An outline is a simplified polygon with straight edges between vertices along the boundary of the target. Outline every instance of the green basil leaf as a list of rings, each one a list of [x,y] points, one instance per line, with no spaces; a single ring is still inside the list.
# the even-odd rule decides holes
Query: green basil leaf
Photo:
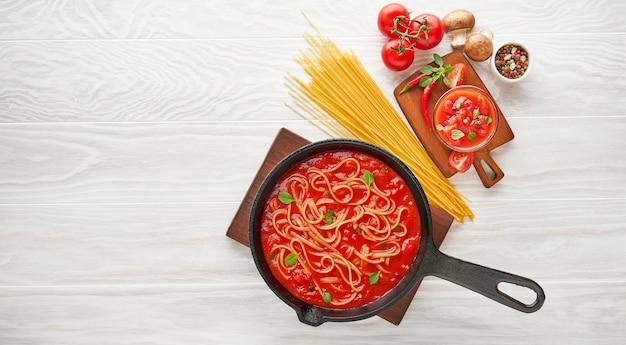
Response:
[[[381,272],[379,271],[377,271],[369,276],[369,283],[370,285],[374,285],[374,284],[378,283],[380,276]]]
[[[434,78],[429,76],[422,79],[419,84],[420,87],[425,87],[429,85],[433,82]]]
[[[478,108],[476,108],[475,110],[474,108],[473,115],[473,119],[477,119],[480,114],[480,112]]]
[[[437,71],[437,69],[436,68],[431,66],[432,65],[426,65],[421,68],[420,69],[419,71],[424,74],[429,75]]]
[[[297,263],[298,255],[297,253],[289,253],[284,259],[284,264],[287,266],[291,266],[296,264]]]
[[[437,65],[441,67],[443,67],[444,62],[443,61],[442,57],[440,55],[436,54],[434,54],[434,60]]]
[[[465,134],[461,131],[457,129],[455,129],[451,131],[451,138],[454,140],[458,140],[465,136]]]
[[[489,116],[487,116],[486,121],[487,124],[489,124],[493,121],[491,117]]]
[[[468,139],[471,140],[475,140],[476,138],[476,133],[474,132],[469,132],[468,135]]]
[[[434,67],[430,65],[423,66],[420,70],[420,72],[428,76],[422,79],[419,84],[420,87],[424,87],[440,80],[446,85],[449,86],[451,85],[451,81],[447,75],[448,74],[454,71],[455,67],[450,64],[446,64],[444,67],[444,62],[442,57],[437,54],[433,54],[434,60],[438,67]]]
[[[436,128],[437,131],[441,131],[444,130],[444,126],[440,124],[436,124],[435,128]]]
[[[364,171],[364,176],[363,178],[366,184],[369,186],[374,182],[374,177],[371,171],[367,170]]]
[[[328,292],[324,292],[322,296],[323,300],[326,304],[330,304],[331,300],[331,294]]]
[[[323,218],[327,224],[332,224],[334,221],[334,209],[329,209],[326,213]]]
[[[278,199],[284,204],[288,204],[294,201],[293,197],[287,192],[280,192],[278,196]]]

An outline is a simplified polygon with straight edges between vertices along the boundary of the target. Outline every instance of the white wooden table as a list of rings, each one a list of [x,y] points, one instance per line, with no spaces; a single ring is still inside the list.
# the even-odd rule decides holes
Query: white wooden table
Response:
[[[449,53],[449,38],[431,52],[420,54],[411,70],[399,73],[388,71],[378,57],[384,38],[376,31],[376,14],[387,1],[130,1],[5,1],[0,4],[0,344],[510,344],[618,344],[626,340],[626,77],[626,3],[618,0],[437,1],[403,3],[415,12],[431,12],[441,16],[455,8],[468,8],[477,16],[477,28],[491,28],[497,41],[517,40],[527,45],[536,61],[530,78],[519,85],[504,85],[495,80],[484,63],[472,63],[505,113],[516,138],[492,153],[507,176],[491,189],[484,188],[473,171],[451,178],[458,190],[471,199],[476,221],[453,225],[441,249],[450,255],[532,278],[544,287],[548,299],[541,310],[530,315],[518,312],[436,277],[425,279],[399,327],[376,317],[354,323],[328,323],[316,328],[299,323],[294,312],[276,298],[259,277],[248,249],[224,235],[277,130],[283,126],[311,140],[327,139],[325,134],[284,106],[292,102],[282,81],[286,72],[301,72],[292,58],[306,44],[300,35],[310,28],[301,12],[344,49],[353,49],[391,100],[393,88],[414,70],[432,59],[432,52]]]

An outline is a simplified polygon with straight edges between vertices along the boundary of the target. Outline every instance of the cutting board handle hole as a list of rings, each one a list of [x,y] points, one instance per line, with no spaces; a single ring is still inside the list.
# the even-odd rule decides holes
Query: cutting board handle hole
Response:
[[[491,167],[487,161],[481,159],[480,162],[480,164],[488,179],[491,180],[495,179],[496,177],[496,173]]]

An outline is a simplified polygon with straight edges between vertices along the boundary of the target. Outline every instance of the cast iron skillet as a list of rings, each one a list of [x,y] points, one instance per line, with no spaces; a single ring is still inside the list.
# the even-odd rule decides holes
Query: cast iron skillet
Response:
[[[520,311],[530,313],[540,309],[545,299],[544,290],[535,282],[526,278],[464,261],[447,255],[438,250],[433,241],[433,233],[430,209],[424,191],[414,175],[405,164],[392,154],[374,145],[360,141],[347,139],[331,139],[310,144],[291,153],[276,165],[261,184],[252,206],[249,227],[250,248],[257,268],[266,283],[277,296],[295,310],[300,321],[313,326],[318,326],[327,321],[355,321],[376,315],[393,305],[409,292],[416,283],[426,276],[437,276],[479,293],[500,303]],[[382,161],[400,174],[410,188],[421,218],[421,237],[420,246],[410,269],[402,280],[393,288],[379,299],[359,307],[346,309],[323,308],[305,303],[293,295],[276,280],[264,258],[259,231],[265,204],[275,185],[281,177],[297,164],[313,155],[340,149],[359,151],[370,155]],[[504,282],[528,288],[537,293],[534,303],[526,304],[504,293],[498,288],[498,284]]]

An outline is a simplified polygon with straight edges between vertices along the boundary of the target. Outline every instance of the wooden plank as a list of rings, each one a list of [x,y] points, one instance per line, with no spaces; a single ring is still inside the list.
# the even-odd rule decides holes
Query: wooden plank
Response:
[[[264,285],[256,269],[248,248],[224,235],[237,210],[238,202],[218,202],[214,203],[149,204],[134,203],[121,204],[0,205],[0,290],[32,286],[65,286],[71,288],[78,286],[167,285],[217,284],[225,288],[241,285]],[[536,279],[540,283],[626,281],[626,271],[621,260],[624,234],[623,226],[626,222],[626,199],[566,200],[507,200],[505,204],[496,199],[480,201],[475,206],[476,219],[471,223],[452,225],[441,248],[445,253],[473,262]],[[550,297],[558,292],[548,291]]]
[[[137,0],[113,0],[104,2],[88,2],[70,6],[53,2],[37,2],[26,5],[14,2],[3,2],[0,7],[0,39],[67,39],[191,39],[205,39],[277,37],[299,38],[302,29],[309,26],[300,14],[304,13],[329,35],[354,37],[379,35],[377,28],[370,20],[346,20],[343,14],[354,12],[354,4],[339,2],[299,2],[287,10],[284,4],[269,0],[249,2],[243,1],[181,2],[177,0],[160,0],[147,3]],[[548,33],[552,35],[567,34],[576,37],[593,32],[617,33],[626,31],[626,23],[614,14],[626,12],[626,5],[620,1],[577,2],[574,6],[569,0],[542,1],[533,0],[516,7],[514,13],[510,13],[510,4],[500,1],[489,1],[484,4],[474,4],[461,1],[433,2],[423,9],[440,16],[456,8],[466,8],[476,14],[478,27],[488,27],[497,33],[523,32],[528,35]],[[358,5],[362,18],[374,18],[385,2],[369,1]],[[261,13],[272,13],[271,21],[266,17]],[[573,19],[578,25],[570,25]]]
[[[270,121],[252,122],[162,123],[78,123],[8,124],[0,125],[0,203],[34,204],[87,203],[240,202],[278,130],[281,125]],[[535,118],[516,118],[514,124],[525,134],[494,152],[499,164],[509,172],[506,178],[490,189],[485,189],[472,174],[458,174],[451,178],[454,186],[474,204],[496,198],[534,200],[559,200],[573,198],[622,198],[626,193],[625,175],[614,175],[626,168],[626,160],[605,150],[619,149],[626,126],[626,117],[605,118],[601,122],[594,116],[574,119],[544,118],[539,127]],[[326,139],[325,135],[304,120],[280,123],[313,140]],[[581,137],[580,128],[586,129]]]
[[[256,39],[242,43],[234,40],[146,40],[82,41],[0,41],[1,63],[0,68],[0,123],[81,122],[219,122],[291,121],[300,118],[284,105],[293,102],[284,83],[285,72],[297,73],[301,70],[292,57],[305,44],[299,40],[272,40]],[[516,118],[534,118],[542,122],[544,118],[571,117],[626,116],[626,107],[605,108],[606,104],[626,93],[626,79],[614,78],[619,69],[616,60],[597,60],[597,56],[626,56],[626,45],[612,45],[617,41],[626,41],[626,33],[617,33],[609,38],[605,35],[591,33],[583,36],[554,38],[541,35],[524,37],[524,43],[537,52],[539,61],[526,81],[517,85],[505,85],[492,79],[487,63],[470,62],[509,120]],[[380,45],[380,37],[363,37],[353,38],[337,37],[336,42],[344,49],[354,50],[389,100],[394,100],[393,89],[417,69],[432,61],[432,52],[418,54],[410,70],[397,73],[389,71],[371,49]],[[586,70],[585,82],[564,87],[563,81],[578,78],[581,70]],[[585,99],[574,107],[564,107],[562,101],[575,99]],[[443,43],[433,51],[444,55],[451,50]],[[597,54],[580,55],[579,45]],[[501,35],[495,40],[520,39],[510,35]],[[559,60],[560,55],[576,56],[576,59]],[[235,57],[229,52],[239,51]],[[259,67],[258,60],[266,61]]]
[[[620,344],[626,335],[622,320],[626,319],[626,310],[619,301],[626,300],[626,284],[610,281],[554,283],[545,286],[553,293],[540,314],[526,314],[509,310],[478,295],[441,280],[430,280],[422,286],[424,294],[417,297],[404,325],[390,329],[389,325],[375,318],[351,323],[329,323],[313,329],[298,322],[295,312],[281,302],[262,284],[234,285],[122,286],[62,287],[10,289],[0,289],[0,338],[3,344],[62,344],[66,345],[101,344],[222,344],[226,345],[257,344],[364,344],[374,340],[379,344],[414,343],[416,339],[427,344],[581,344]]]
[[[120,41],[22,41],[0,42],[0,50],[3,62],[0,66],[0,93],[3,97],[0,109],[0,122],[184,122],[257,120],[260,113],[267,113],[276,119],[288,120],[298,118],[283,105],[290,99],[283,82],[285,70],[298,68],[296,62],[282,51],[268,47],[267,42],[262,40],[251,41],[243,45],[234,41],[202,42],[181,40],[167,41]],[[297,50],[297,44],[287,42],[283,49]],[[258,60],[264,61],[262,68],[267,72],[259,73]],[[239,51],[235,57],[230,52]]]

